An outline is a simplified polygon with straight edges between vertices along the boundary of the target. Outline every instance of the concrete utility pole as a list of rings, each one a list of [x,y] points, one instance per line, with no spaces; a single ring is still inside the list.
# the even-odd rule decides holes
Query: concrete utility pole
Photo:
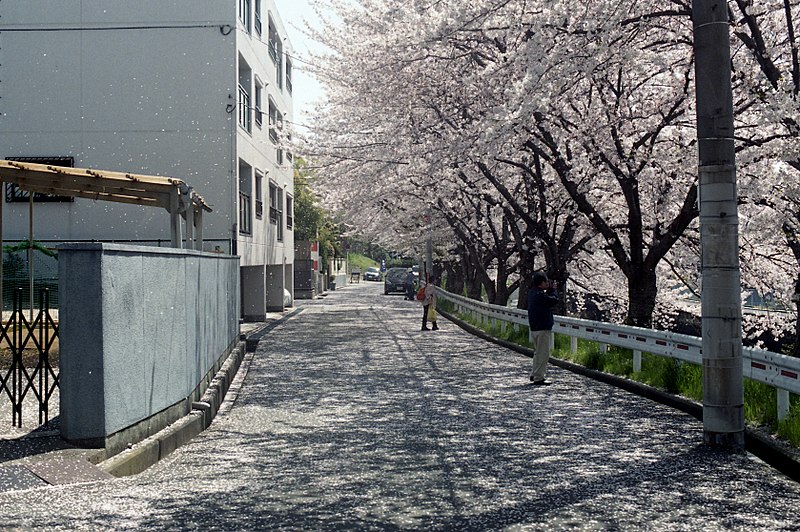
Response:
[[[699,188],[702,277],[703,419],[705,444],[734,449],[744,449],[744,416],[740,279],[738,251],[738,222],[729,29],[727,3],[723,0],[692,0],[693,14],[699,160]]]

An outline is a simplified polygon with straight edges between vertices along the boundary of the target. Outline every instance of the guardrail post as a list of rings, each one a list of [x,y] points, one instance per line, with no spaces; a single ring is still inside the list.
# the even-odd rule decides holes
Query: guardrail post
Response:
[[[573,355],[577,353],[578,341],[578,337],[574,336],[570,336],[570,351]]]
[[[790,394],[788,390],[782,389],[776,389],[777,393],[777,411],[778,421],[782,421],[788,416],[790,408]]]
[[[551,352],[554,350],[555,346],[555,335],[551,330],[549,337],[549,345]]]
[[[641,372],[642,352],[639,350],[634,350],[633,355],[633,371],[636,373]]]
[[[608,348],[608,344],[603,343],[599,343],[599,348],[600,354],[604,355],[607,354]]]

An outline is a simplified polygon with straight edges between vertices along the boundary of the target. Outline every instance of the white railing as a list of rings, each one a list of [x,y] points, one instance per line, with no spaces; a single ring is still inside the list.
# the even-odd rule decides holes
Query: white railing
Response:
[[[702,366],[702,338],[669,332],[561,316],[556,316],[553,331],[570,337],[571,353],[577,352],[577,342],[578,338],[598,342],[602,353],[611,345],[633,350],[633,368],[635,372],[641,371],[641,352],[677,359]],[[777,353],[744,347],[743,352],[743,373],[745,377],[775,387],[777,393],[778,419],[782,420],[789,414],[789,393],[800,394],[800,359]],[[503,331],[510,325],[515,328],[528,326],[527,311],[494,305],[456,295],[440,289],[438,294],[441,299],[452,303],[457,313],[471,316],[476,322],[497,326]]]

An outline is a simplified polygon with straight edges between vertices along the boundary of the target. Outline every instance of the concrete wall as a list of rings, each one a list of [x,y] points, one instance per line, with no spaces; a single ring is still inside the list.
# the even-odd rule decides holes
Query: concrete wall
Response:
[[[242,316],[245,321],[252,322],[264,321],[266,318],[266,298],[265,294],[267,293],[265,267],[263,266],[242,266],[241,271],[242,311]]]
[[[59,247],[61,433],[65,439],[106,447],[113,436],[177,405],[186,405],[178,410],[187,410],[203,391],[198,388],[219,366],[239,338],[239,261],[237,257],[185,250],[93,243],[89,244],[66,244]]]

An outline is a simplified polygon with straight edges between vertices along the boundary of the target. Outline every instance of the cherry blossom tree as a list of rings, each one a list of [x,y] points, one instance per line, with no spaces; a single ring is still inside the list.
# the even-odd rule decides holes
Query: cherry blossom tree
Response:
[[[666,316],[692,312],[691,294],[702,288],[698,273],[697,191],[690,3],[685,0],[562,1],[482,0],[466,3],[449,0],[357,0],[321,2],[337,13],[315,36],[332,51],[312,59],[328,89],[328,101],[320,109],[304,149],[318,165],[323,197],[348,223],[381,244],[420,254],[423,243],[420,221],[432,207],[437,247],[442,256],[456,256],[472,271],[470,293],[478,297],[477,282],[492,299],[504,300],[503,286],[520,287],[536,266],[569,283],[577,301],[591,297],[599,311],[614,312],[623,307],[626,321],[639,325],[669,322]],[[741,163],[743,280],[786,301],[797,276],[800,245],[795,172],[798,168],[796,94],[800,77],[793,28],[795,1],[771,0],[754,9],[747,1],[731,0],[731,9],[740,15],[734,26],[738,47],[734,49],[737,123]]]

